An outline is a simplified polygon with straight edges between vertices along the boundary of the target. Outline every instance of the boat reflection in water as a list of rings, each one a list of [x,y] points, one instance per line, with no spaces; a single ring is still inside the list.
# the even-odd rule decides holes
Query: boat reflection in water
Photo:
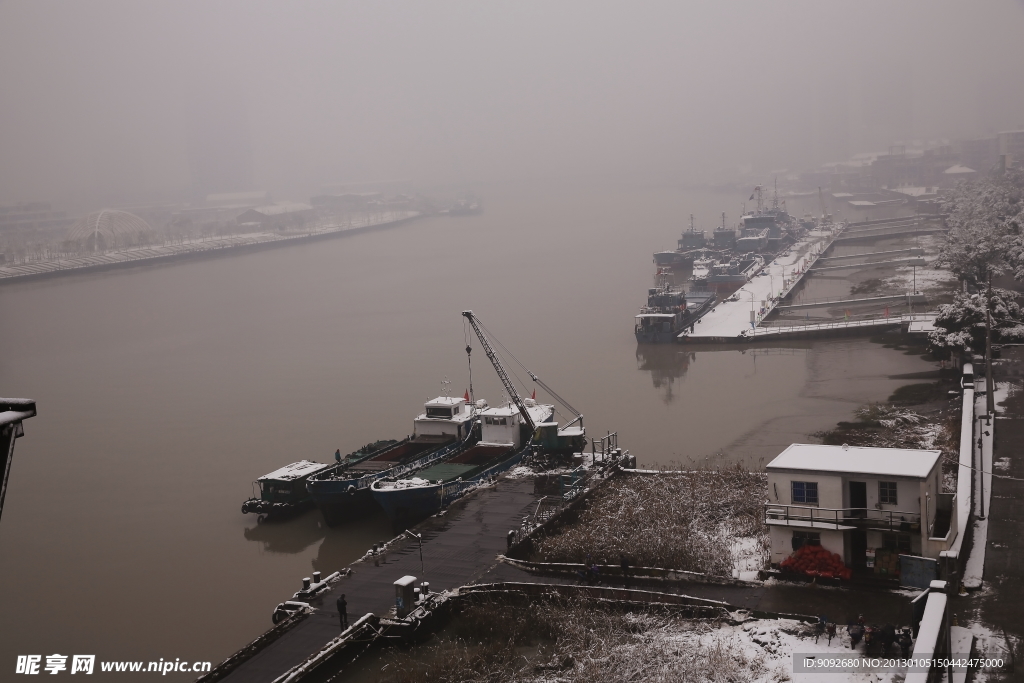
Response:
[[[688,348],[673,344],[665,345],[657,345],[638,345],[636,351],[637,364],[638,370],[650,372],[653,384],[655,388],[663,391],[663,401],[667,404],[675,400],[674,383],[685,374],[690,364],[696,357],[696,353]]]
[[[312,509],[283,521],[266,521],[244,528],[245,539],[259,544],[260,552],[264,553],[296,555],[302,553],[308,553],[310,548],[319,544],[316,554],[311,560],[311,569],[326,574],[342,569],[360,557],[376,543],[388,540],[393,536],[391,522],[381,510],[332,528],[327,524],[320,513]]]

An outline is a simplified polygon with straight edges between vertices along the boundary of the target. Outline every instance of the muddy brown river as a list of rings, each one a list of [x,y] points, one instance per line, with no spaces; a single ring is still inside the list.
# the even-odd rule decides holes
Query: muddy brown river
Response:
[[[96,654],[99,660],[209,660],[217,663],[269,627],[272,608],[299,588],[302,576],[339,569],[391,534],[382,517],[328,530],[315,511],[286,523],[261,525],[238,510],[257,476],[298,459],[328,460],[372,440],[405,436],[424,401],[441,393],[445,378],[458,396],[468,387],[463,309],[471,308],[516,356],[584,413],[590,435],[614,431],[645,467],[678,462],[762,464],[788,445],[845,419],[862,403],[884,399],[910,375],[935,368],[921,358],[862,339],[824,340],[763,348],[658,346],[637,348],[631,322],[653,279],[652,251],[672,248],[692,211],[709,231],[724,208],[734,222],[742,196],[591,186],[483,188],[484,214],[466,217],[432,217],[368,234],[258,252],[0,287],[0,317],[3,321],[0,392],[37,399],[39,415],[26,423],[26,437],[18,441],[0,532],[0,593],[5,633],[0,642],[0,671],[12,672],[18,654]],[[476,396],[502,401],[501,385],[474,341],[473,379]]]

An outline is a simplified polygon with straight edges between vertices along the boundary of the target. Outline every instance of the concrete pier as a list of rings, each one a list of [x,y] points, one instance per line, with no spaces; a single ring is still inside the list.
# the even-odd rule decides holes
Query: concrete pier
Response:
[[[753,277],[730,298],[718,304],[694,326],[694,332],[687,331],[678,336],[678,341],[703,342],[736,341],[741,339],[744,332],[756,327],[802,279],[842,232],[841,227],[832,229],[811,231],[787,252],[765,266],[761,272]]]

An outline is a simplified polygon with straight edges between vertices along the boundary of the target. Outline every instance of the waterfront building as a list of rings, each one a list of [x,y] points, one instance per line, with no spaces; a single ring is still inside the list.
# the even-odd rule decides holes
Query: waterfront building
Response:
[[[237,224],[250,223],[258,223],[265,229],[279,229],[302,225],[315,214],[312,206],[308,204],[295,202],[280,202],[280,203],[252,208],[245,211],[236,217]]]
[[[844,563],[855,571],[872,568],[872,560],[880,550],[910,556],[937,559],[942,551],[948,550],[959,532],[955,513],[955,494],[942,492],[940,451],[827,445],[792,444],[767,465],[768,502],[765,508],[765,520],[770,530],[772,564],[780,563],[805,544],[819,545],[841,557]]]

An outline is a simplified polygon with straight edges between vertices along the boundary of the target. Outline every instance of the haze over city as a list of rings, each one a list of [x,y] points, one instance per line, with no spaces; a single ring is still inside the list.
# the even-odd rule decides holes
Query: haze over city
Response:
[[[87,208],[254,188],[271,190],[276,197],[304,198],[329,183],[403,179],[425,184],[584,177],[681,182],[728,180],[743,170],[760,172],[807,167],[908,141],[979,137],[1024,124],[1024,92],[1016,86],[1024,56],[1024,3],[1009,0],[985,2],[597,3],[499,3],[45,2],[0,3],[0,118],[0,202],[43,200]]]
[[[814,680],[827,665],[832,683],[927,683],[951,668],[954,680],[1009,681],[1024,656],[1024,539],[1024,87],[1024,0],[560,1],[0,0],[0,622],[0,676],[79,673],[118,682],[144,670],[180,683],[392,683],[421,680],[574,683]]]

